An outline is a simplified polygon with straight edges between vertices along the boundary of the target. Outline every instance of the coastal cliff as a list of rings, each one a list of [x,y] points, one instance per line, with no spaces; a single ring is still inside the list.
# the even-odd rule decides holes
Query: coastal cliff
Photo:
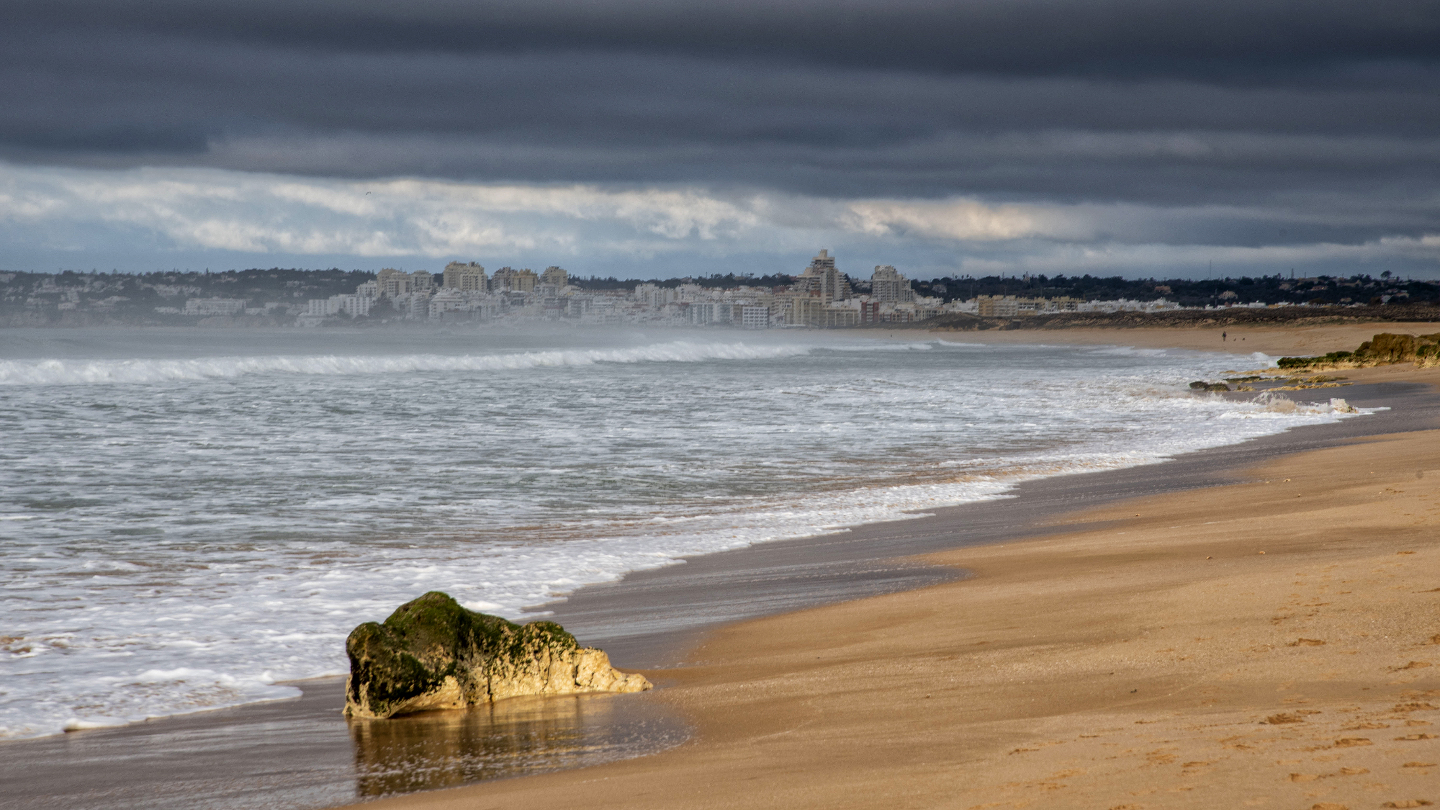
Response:
[[[382,718],[428,710],[461,708],[519,695],[559,695],[598,692],[640,692],[652,687],[643,676],[615,671],[603,650],[580,647],[572,635],[553,622],[539,621],[520,626],[499,617],[467,610],[446,594],[434,590],[399,607],[384,623],[368,622],[353,629],[346,641],[351,670],[347,683],[346,716],[361,718]]]

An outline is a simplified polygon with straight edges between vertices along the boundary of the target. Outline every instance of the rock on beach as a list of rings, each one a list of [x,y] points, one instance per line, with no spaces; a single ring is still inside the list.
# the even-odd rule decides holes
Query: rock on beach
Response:
[[[642,675],[615,671],[603,650],[579,647],[575,637],[553,622],[537,621],[521,626],[499,617],[468,610],[446,594],[434,590],[401,606],[382,623],[368,622],[353,629],[346,642],[351,669],[347,684],[346,716],[379,719],[428,710],[457,709],[520,695],[560,695],[599,692],[640,692],[652,687]]]

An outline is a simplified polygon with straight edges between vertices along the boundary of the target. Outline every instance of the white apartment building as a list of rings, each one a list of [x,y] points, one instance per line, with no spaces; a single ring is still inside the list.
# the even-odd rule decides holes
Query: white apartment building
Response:
[[[698,301],[690,304],[687,313],[690,323],[697,325],[724,324],[730,324],[733,320],[734,307],[731,303],[723,301]]]
[[[637,301],[649,309],[659,310],[678,300],[678,294],[675,289],[667,288],[651,283],[636,285],[634,294]]]
[[[768,329],[770,324],[770,307],[761,305],[743,305],[741,324],[743,329]]]
[[[341,296],[341,310],[351,317],[367,316],[375,299],[357,294]]]
[[[309,299],[304,315],[308,317],[332,317],[343,313],[351,318],[369,314],[374,299],[355,294],[342,294],[333,296],[326,299]]]
[[[427,317],[432,320],[442,319],[447,312],[453,312],[468,308],[468,296],[458,288],[449,286],[449,269],[448,266],[446,278],[447,286],[430,297],[427,307]]]
[[[914,301],[914,294],[911,282],[898,272],[894,266],[886,265],[881,265],[874,268],[871,283],[871,295],[873,299],[885,303],[907,303]]]

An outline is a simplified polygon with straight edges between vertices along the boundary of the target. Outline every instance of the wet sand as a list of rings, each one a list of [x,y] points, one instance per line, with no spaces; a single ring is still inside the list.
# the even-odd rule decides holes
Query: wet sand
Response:
[[[1309,464],[1310,453],[1354,452],[1348,443],[1376,433],[1398,433],[1440,426],[1440,405],[1427,376],[1396,367],[1353,375],[1374,385],[1293,394],[1300,401],[1342,396],[1360,404],[1390,404],[1390,412],[1190,455],[1168,464],[1026,483],[1012,499],[937,510],[934,516],[693,559],[684,565],[630,576],[620,583],[583,589],[555,608],[556,618],[587,641],[608,648],[621,666],[641,667],[666,689],[645,697],[664,704],[696,728],[692,742],[656,756],[569,772],[384,800],[378,806],[417,807],[557,806],[575,803],[664,806],[945,804],[952,807],[1035,801],[1017,786],[1032,781],[1050,804],[1112,807],[1131,800],[1102,804],[1082,773],[1050,780],[1071,766],[1046,771],[1056,752],[1119,755],[1110,745],[1144,746],[1141,739],[1089,737],[1012,753],[1078,728],[1152,729],[1151,714],[1194,715],[1198,707],[1163,702],[1177,683],[1220,676],[1133,642],[1163,638],[1147,619],[1156,596],[1238,572],[1220,565],[1172,570],[1152,557],[1188,560],[1203,548],[1212,563],[1242,554],[1214,536],[1224,525],[1240,545],[1256,541],[1249,525],[1269,506],[1243,501],[1256,464]],[[295,727],[253,730],[255,746],[234,746],[208,763],[183,752],[184,736],[171,736],[170,755],[154,758],[179,784],[188,762],[234,784],[236,806],[265,807],[266,756],[303,771],[324,758],[311,737],[328,728],[333,752],[361,756],[342,719],[327,709]],[[269,707],[252,707],[63,738],[67,743],[115,735],[110,755],[51,760],[59,770],[81,761],[88,779],[145,795],[120,751],[133,735],[193,722],[219,741]],[[1386,324],[1301,334],[1247,335],[1223,348],[1243,353],[1299,354],[1350,348],[1377,331],[1440,331],[1435,326]],[[1129,330],[1089,336],[1034,332],[1028,341],[1178,345],[1214,350],[1206,330]],[[34,742],[7,744],[0,788],[47,756]],[[1177,539],[1128,516],[1167,513]],[[1314,714],[1273,726],[1286,733],[1318,727]],[[1177,800],[1136,802],[1136,806],[1213,806],[1182,794]],[[1294,559],[1308,551],[1276,543],[1263,558]],[[311,688],[316,704],[338,699],[338,683]],[[1118,772],[1092,763],[1081,769],[1108,786]],[[1338,785],[1323,773],[1298,772],[1297,784]],[[1293,647],[1312,656],[1340,649],[1330,641]],[[1203,714],[1237,711],[1228,692]],[[1219,504],[1225,521],[1184,511]],[[1216,622],[1246,622],[1253,606]],[[1121,677],[1137,692],[1115,691],[1109,679]],[[1283,535],[1298,518],[1289,513],[1278,521]],[[1009,341],[1027,336],[1009,332],[981,334]],[[1187,655],[1184,661],[1218,660],[1213,653]],[[1384,457],[1365,460],[1388,476]],[[1179,718],[1164,732],[1180,740]],[[939,335],[970,342],[973,333]],[[450,731],[419,736],[433,743]]]
[[[108,810],[247,810],[334,806],[383,795],[428,790],[611,761],[674,745],[686,739],[688,728],[652,696],[585,695],[553,699],[513,699],[471,712],[427,713],[384,723],[347,723],[340,713],[344,705],[343,678],[302,681],[302,698],[174,717],[112,729],[102,729],[0,744],[0,807],[30,810],[92,808]]]
[[[941,510],[932,518],[870,527],[814,543],[879,543],[887,553],[911,553],[939,540],[951,546],[920,561],[971,574],[962,580],[731,624],[698,637],[677,665],[648,673],[670,687],[659,694],[695,724],[691,741],[661,754],[592,768],[383,800],[371,808],[612,807],[1091,807],[1133,810],[1158,807],[1413,808],[1440,801],[1440,426],[1436,416],[1438,371],[1393,367],[1346,373],[1366,385],[1294,394],[1300,400],[1342,395],[1360,404],[1389,404],[1393,410],[1328,428],[1309,428],[1148,468],[1033,482],[1013,501]],[[787,564],[806,565],[777,544],[751,581],[764,590]],[[614,612],[632,597],[666,593],[662,586],[612,585]],[[691,571],[690,595],[702,595],[706,578]],[[1318,350],[1355,347],[1348,334]]]

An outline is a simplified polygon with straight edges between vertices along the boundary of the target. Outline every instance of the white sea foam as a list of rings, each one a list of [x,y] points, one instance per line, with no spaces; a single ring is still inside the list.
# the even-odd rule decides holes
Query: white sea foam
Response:
[[[695,343],[679,341],[632,348],[604,349],[579,349],[454,356],[427,354],[388,356],[225,356],[189,359],[61,360],[0,360],[0,385],[66,385],[114,383],[131,384],[228,378],[262,374],[331,375],[401,374],[417,372],[511,371],[549,367],[575,367],[609,363],[628,364],[647,362],[681,363],[720,360],[750,360],[797,356],[809,353],[810,348],[802,345],[758,346],[741,343]],[[900,346],[899,350],[913,350],[916,346]]]
[[[1105,347],[1091,350],[1091,354],[1102,355],[1132,357],[1163,357],[1169,355],[1169,350],[1161,348],[1142,348],[1127,346],[1117,346],[1113,347]]]
[[[1171,455],[1348,416],[1338,403],[1243,402],[1190,395],[1187,382],[1219,374],[1234,358],[1189,354],[1103,354],[1063,347],[975,351],[976,346],[780,337],[612,345],[474,348],[456,356],[394,349],[379,332],[303,357],[256,351],[246,335],[232,336],[234,357],[174,358],[133,333],[105,333],[97,345],[54,360],[7,359],[37,379],[10,381],[0,411],[4,461],[0,466],[0,635],[0,737],[26,736],[291,696],[277,681],[344,672],[343,639],[350,629],[429,589],[446,590],[471,607],[516,618],[554,595],[692,555],[922,513],[946,505],[999,497],[1025,478],[1159,462]]]
[[[824,348],[835,351],[872,353],[879,352],[901,352],[930,351],[940,345],[959,345],[957,344],[946,344],[942,341],[912,342],[889,342],[875,341],[861,344],[855,344],[839,343],[827,344]]]

